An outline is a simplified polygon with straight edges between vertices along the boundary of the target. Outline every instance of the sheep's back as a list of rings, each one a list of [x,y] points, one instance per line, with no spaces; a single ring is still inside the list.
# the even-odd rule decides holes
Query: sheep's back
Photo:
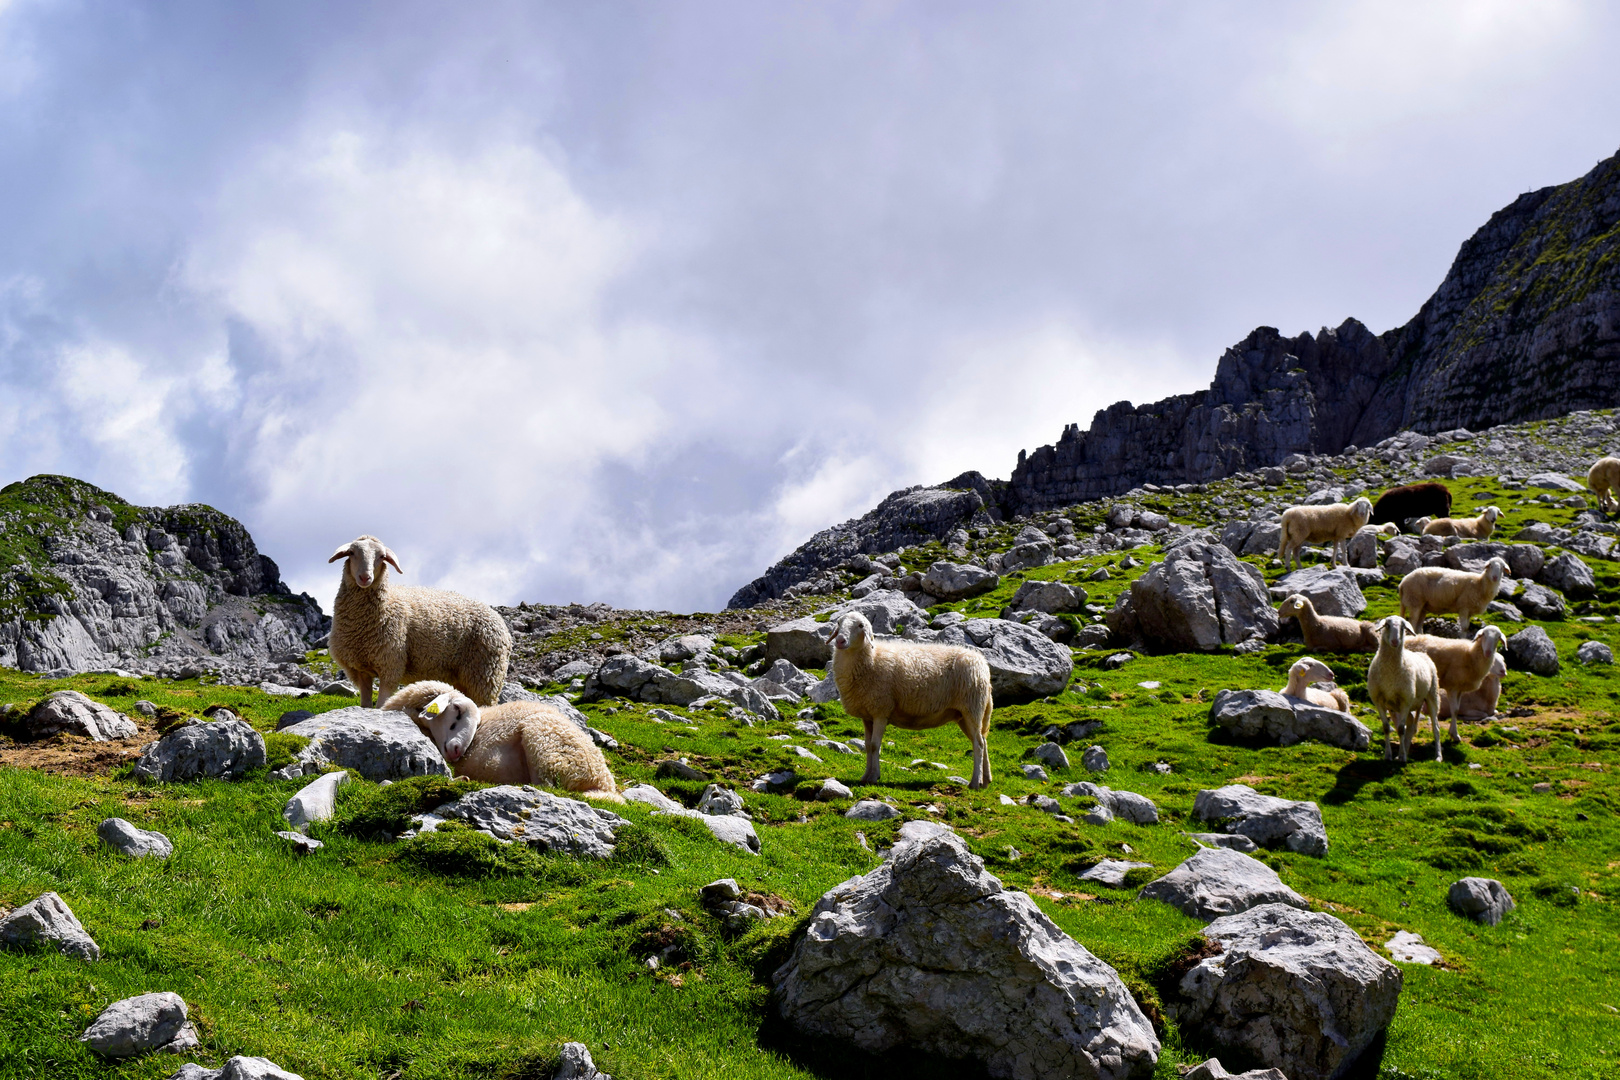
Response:
[[[990,676],[988,664],[981,653],[969,648],[931,643],[894,642],[875,642],[873,656],[865,686],[859,687],[860,695],[881,694],[889,704],[903,713],[920,716],[931,715],[953,707],[970,714],[990,701]]]
[[[453,682],[472,676],[487,674],[487,670],[497,665],[503,672],[511,650],[511,638],[503,620],[488,605],[453,592],[420,586],[396,587],[393,592],[401,611],[407,615],[407,679],[438,678]]]

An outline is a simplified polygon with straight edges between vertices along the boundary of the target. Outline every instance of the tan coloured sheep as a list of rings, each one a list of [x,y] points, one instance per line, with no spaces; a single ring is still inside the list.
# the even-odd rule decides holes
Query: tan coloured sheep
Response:
[[[1315,706],[1350,713],[1350,700],[1345,690],[1335,687],[1330,690],[1319,689],[1309,684],[1320,682],[1334,682],[1334,674],[1326,664],[1314,658],[1304,657],[1290,666],[1287,683],[1281,692],[1284,696]]]
[[[1439,677],[1435,664],[1426,654],[1404,649],[1405,638],[1411,633],[1411,626],[1399,616],[1390,616],[1377,623],[1380,640],[1379,648],[1369,666],[1367,678],[1368,693],[1381,721],[1385,761],[1391,758],[1389,733],[1392,718],[1400,745],[1400,762],[1408,762],[1411,742],[1423,708],[1428,708],[1435,745],[1435,760],[1443,759],[1438,721],[1439,699]]]
[[[1471,619],[1482,614],[1496,596],[1508,566],[1502,558],[1495,557],[1488,562],[1483,570],[1477,573],[1440,567],[1419,567],[1403,577],[1399,586],[1402,616],[1414,627],[1421,628],[1427,614],[1456,613],[1462,632],[1468,633]]]
[[[1441,694],[1441,712],[1468,721],[1486,720],[1495,717],[1500,696],[1502,680],[1506,673],[1506,663],[1500,651],[1493,658],[1489,672],[1476,690],[1465,692],[1458,696],[1449,695],[1443,686]]]
[[[1479,689],[1499,659],[1497,650],[1506,646],[1506,636],[1498,627],[1488,625],[1480,628],[1471,642],[1415,633],[1405,639],[1405,648],[1428,656],[1436,663],[1443,701],[1450,701],[1450,739],[1454,742],[1461,741],[1457,726],[1459,704],[1462,696]]]
[[[480,705],[494,705],[504,684],[512,643],[511,633],[499,615],[487,604],[444,590],[412,586],[392,586],[388,580],[388,566],[403,574],[395,555],[376,537],[365,535],[338,549],[329,561],[346,560],[335,604],[328,648],[334,661],[342,667],[359,691],[362,706],[370,708],[373,677],[378,681],[377,701],[387,701],[401,684],[426,679],[446,681]]]
[[[548,703],[532,701],[511,702],[481,709],[468,696],[440,681],[417,681],[401,689],[387,700],[382,708],[404,712],[433,739],[458,776],[494,784],[526,784],[558,788],[592,799],[624,803],[602,752],[579,726]]]
[[[973,765],[969,788],[982,789],[993,779],[986,744],[993,708],[989,667],[983,655],[970,648],[899,641],[876,642],[869,620],[857,612],[840,617],[833,638],[832,671],[845,712],[862,719],[865,728],[866,768],[861,784],[880,783],[880,750],[887,725],[909,730],[924,730],[956,722],[972,743]]]
[[[1297,593],[1289,596],[1278,606],[1278,619],[1297,618],[1306,646],[1315,651],[1342,652],[1374,652],[1377,647],[1377,635],[1371,623],[1347,617],[1318,615],[1308,597]]]
[[[1453,536],[1478,540],[1489,539],[1494,530],[1496,521],[1501,517],[1502,511],[1494,505],[1486,507],[1479,516],[1472,518],[1457,518],[1445,517],[1433,519],[1425,519],[1420,531],[1424,535]]]
[[[1368,523],[1372,513],[1372,503],[1364,497],[1350,504],[1306,505],[1291,507],[1282,514],[1278,554],[1286,570],[1292,562],[1296,569],[1300,564],[1300,550],[1306,544],[1330,544],[1333,565],[1338,566],[1341,560],[1348,562],[1348,557],[1342,549],[1356,532]]]
[[[1620,458],[1605,456],[1592,465],[1588,474],[1588,487],[1598,498],[1599,509],[1606,513],[1613,513],[1620,508],[1620,473]]]

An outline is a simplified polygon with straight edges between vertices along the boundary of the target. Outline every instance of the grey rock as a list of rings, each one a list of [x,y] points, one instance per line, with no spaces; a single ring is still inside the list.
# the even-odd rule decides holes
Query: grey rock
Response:
[[[42,738],[64,732],[83,736],[98,741],[129,738],[138,734],[138,726],[127,717],[75,690],[55,691],[33,707],[24,722],[24,729],[30,738]]]
[[[1562,591],[1567,597],[1584,598],[1594,596],[1596,591],[1595,578],[1590,568],[1575,554],[1566,552],[1547,561],[1538,577],[1542,583]]]
[[[587,1047],[583,1043],[571,1042],[564,1044],[561,1050],[558,1071],[553,1075],[553,1080],[612,1080],[611,1076],[601,1072],[597,1069]]]
[[[1613,653],[1609,646],[1601,642],[1595,641],[1586,641],[1577,649],[1576,660],[1583,664],[1591,664],[1595,663],[1612,665],[1614,661]]]
[[[1139,898],[1162,900],[1189,916],[1206,921],[1248,910],[1260,905],[1279,903],[1303,909],[1310,907],[1306,900],[1284,884],[1271,868],[1241,852],[1223,847],[1209,847],[1200,849],[1165,876],[1150,883],[1139,892]]]
[[[1147,641],[1172,650],[1212,649],[1274,634],[1278,623],[1263,577],[1254,566],[1241,562],[1223,546],[1191,541],[1173,548],[1162,563],[1156,564],[1134,582],[1106,617],[1109,628],[1122,639]]]
[[[1174,1009],[1179,1021],[1215,1043],[1241,1051],[1296,1080],[1329,1080],[1342,1076],[1388,1025],[1395,1013],[1403,981],[1400,970],[1373,952],[1350,927],[1331,915],[1272,902],[1214,920],[1204,931],[1205,937],[1223,947],[1221,954],[1203,959],[1184,976],[1178,988],[1185,1001]]]
[[[264,738],[243,720],[222,718],[207,722],[195,721],[184,724],[144,748],[134,767],[135,776],[157,782],[175,782],[205,777],[234,779],[267,762]]]
[[[1088,797],[1094,799],[1116,816],[1138,824],[1156,824],[1159,819],[1158,809],[1151,799],[1136,793],[1114,789],[1083,781],[1066,786],[1062,793],[1070,797]]]
[[[1074,630],[1070,623],[1056,616],[1036,611],[1027,611],[1021,612],[1008,610],[1003,612],[1003,617],[1028,626],[1056,642],[1066,642],[1074,636]]]
[[[1114,819],[1113,811],[1105,805],[1098,805],[1086,811],[1082,817],[1082,821],[1089,825],[1102,826],[1112,823]],[[1068,820],[1064,816],[1059,815],[1060,820]]]
[[[992,695],[997,706],[1023,702],[1060,693],[1066,688],[1073,671],[1073,657],[1068,649],[1055,643],[1035,629],[1003,619],[970,619],[939,632],[935,640],[940,643],[974,648],[983,654],[990,668]]]
[[[1385,573],[1397,579],[1424,565],[1422,553],[1419,547],[1408,538],[1393,538],[1387,543],[1384,564]]]
[[[1302,854],[1322,856],[1328,851],[1328,841],[1318,805],[1313,802],[1287,800],[1263,795],[1244,785],[1228,785],[1222,788],[1201,790],[1195,798],[1193,816],[1202,821],[1227,821],[1223,831],[1244,835],[1263,847],[1282,847]]]
[[[839,693],[835,679],[831,673],[811,688],[807,696],[811,702],[819,704],[839,700]]]
[[[1224,690],[1217,693],[1210,711],[1210,721],[1242,738],[1269,738],[1286,747],[1305,740],[1318,741],[1352,750],[1365,750],[1370,744],[1370,730],[1348,713],[1317,707],[1270,690]]]
[[[596,664],[585,660],[573,660],[562,665],[553,671],[550,676],[551,682],[568,682],[575,678],[586,678],[596,670]]]
[[[691,810],[674,801],[652,786],[643,784],[632,786],[621,793],[627,801],[642,803],[653,807],[654,813],[699,820],[720,841],[756,855],[761,851],[760,841],[752,823],[746,817],[734,814],[715,814],[699,810]],[[755,790],[769,790],[758,787],[756,782]]]
[[[1531,626],[1507,638],[1508,661],[1511,667],[1526,670],[1541,676],[1552,676],[1560,670],[1560,663],[1555,644],[1547,633],[1540,626]]]
[[[296,830],[307,831],[308,825],[314,822],[329,820],[334,814],[337,788],[349,780],[348,771],[336,771],[319,776],[301,789],[288,800],[282,812],[284,819]]]
[[[1509,545],[1492,541],[1457,543],[1443,552],[1444,565],[1452,569],[1464,570],[1474,573],[1481,572],[1492,558],[1501,558],[1506,562],[1510,549]]]
[[[1241,551],[1235,553],[1247,556],[1273,554],[1277,552],[1281,534],[1280,521],[1269,520],[1255,523],[1246,540]]]
[[[132,857],[150,857],[167,860],[173,853],[173,845],[169,838],[159,832],[140,829],[123,818],[107,818],[98,825],[97,833],[102,841],[125,855]]]
[[[1039,782],[1043,782],[1048,779],[1048,775],[1044,767],[1031,763],[1026,763],[1021,766],[1021,772],[1028,779]]]
[[[1552,472],[1542,472],[1531,475],[1526,479],[1525,484],[1530,487],[1537,487],[1555,490],[1584,493],[1586,489],[1583,485],[1567,476]]]
[[[1106,645],[1111,636],[1111,632],[1106,625],[1094,624],[1082,628],[1076,632],[1071,642],[1074,648],[1088,649],[1100,647]]]
[[[686,660],[713,652],[715,645],[714,639],[703,635],[687,634],[667,639],[656,646],[658,659],[662,664],[670,664]]]
[[[826,893],[813,909],[806,931],[773,979],[779,1013],[798,1030],[849,1042],[871,1053],[902,1047],[981,1062],[992,1075],[1022,1080],[1059,1076],[1123,1078],[1151,1073],[1160,1048],[1151,1026],[1114,971],[1058,929],[1024,893],[1006,891],[956,836],[944,828],[913,829],[909,825],[883,865]]]
[[[1270,597],[1280,600],[1295,593],[1306,595],[1319,615],[1358,617],[1368,606],[1354,575],[1343,570],[1314,566],[1296,570],[1279,579],[1269,590]]]
[[[370,781],[396,780],[419,775],[450,776],[451,771],[433,741],[401,712],[348,707],[320,714],[284,729],[311,741],[295,755],[307,773],[316,773],[328,766],[350,769]]]
[[[777,770],[758,778],[750,785],[752,790],[763,793],[782,793],[792,790],[798,782],[798,774],[791,770]]]
[[[544,850],[605,859],[612,855],[616,831],[629,822],[619,815],[575,799],[563,798],[533,786],[501,785],[471,792],[420,816],[419,833],[432,831],[445,820],[455,820],[504,842],[522,842]]]
[[[1543,586],[1532,582],[1526,582],[1523,588],[1516,593],[1514,603],[1516,607],[1531,618],[1547,621],[1562,620],[1566,614],[1565,601],[1558,594]]]
[[[0,918],[0,945],[12,947],[49,944],[65,955],[91,961],[99,960],[100,948],[56,892],[48,892]]]
[[[924,591],[945,602],[955,602],[994,590],[1000,582],[999,576],[993,572],[974,565],[939,561],[931,565],[923,576],[921,584]]]
[[[1008,606],[1015,611],[1039,611],[1051,614],[1070,614],[1082,612],[1089,596],[1083,588],[1054,581],[1025,581],[1018,589]]]
[[[817,801],[832,801],[853,798],[853,792],[846,786],[834,778],[826,778],[817,791],[815,797]]]
[[[149,700],[141,699],[133,703],[132,707],[132,711],[136,712],[147,718],[154,718],[157,712],[157,708],[155,704]]]
[[[733,878],[722,878],[699,888],[699,899],[704,906],[711,907],[723,903],[740,900],[744,894],[738,882]]]
[[[324,843],[295,831],[285,830],[276,832],[276,836],[286,841],[290,844],[295,855],[308,855],[324,847]]]
[[[779,714],[767,696],[744,680],[740,683],[691,663],[680,674],[628,654],[620,654],[607,659],[588,680],[581,700],[594,701],[613,696],[653,703],[686,707],[706,697],[721,697],[759,716],[773,717]]]
[[[1270,1068],[1250,1070],[1239,1074],[1230,1073],[1222,1064],[1218,1058],[1211,1058],[1194,1066],[1182,1076],[1181,1080],[1288,1080],[1287,1076],[1279,1070]]]
[[[747,817],[742,797],[738,793],[723,788],[715,784],[709,784],[700,797],[697,809],[700,813],[716,816],[732,816]]]
[[[346,680],[336,680],[322,686],[320,690],[321,695],[352,698],[357,696],[357,688]]]
[[[1517,543],[1506,546],[1504,559],[1508,563],[1511,575],[1516,578],[1536,578],[1544,568],[1546,560],[1544,551],[1538,545],[1531,543]]]
[[[200,1044],[195,1030],[189,1022],[186,1004],[178,994],[165,992],[138,995],[112,1003],[103,1010],[79,1038],[103,1057],[124,1058],[147,1052],[182,1052]]]
[[[1226,848],[1248,854],[1259,850],[1258,845],[1246,836],[1222,833],[1194,833],[1184,832],[1180,834],[1186,836],[1202,847],[1213,847]]]
[[[1018,544],[1002,555],[1001,566],[1003,573],[1009,573],[1046,566],[1055,561],[1055,546],[1049,541],[1044,540]]]
[[[1120,860],[1104,859],[1079,875],[1080,880],[1093,882],[1110,887],[1119,888],[1124,886],[1126,877],[1132,869],[1150,868],[1152,864]]]
[[[652,807],[654,810],[679,816],[691,813],[685,806],[672,799],[651,784],[636,784],[625,789],[621,794],[627,801],[638,803]]]
[[[1105,670],[1116,670],[1135,658],[1133,653],[1126,651],[1108,656],[1103,662]]]
[[[789,660],[777,658],[770,666],[752,685],[759,686],[762,680],[773,682],[784,688],[796,699],[808,695],[820,680],[802,671]]]
[[[315,716],[313,711],[302,709],[284,711],[278,719],[275,730],[280,731]]]
[[[1494,879],[1468,877],[1453,883],[1448,890],[1448,904],[1458,913],[1477,922],[1491,926],[1497,925],[1505,915],[1515,909],[1516,904],[1502,883]]]
[[[1431,965],[1441,960],[1442,956],[1438,951],[1426,945],[1420,935],[1409,931],[1398,931],[1384,945],[1396,962]]]
[[[1356,568],[1374,569],[1378,567],[1379,544],[1379,535],[1374,527],[1369,526],[1360,530],[1349,539],[1346,549],[1346,554],[1349,565]]]
[[[887,820],[900,816],[900,811],[891,805],[875,800],[866,799],[856,803],[845,812],[845,817],[857,820],[870,821],[880,821]]]
[[[1036,759],[1055,769],[1065,769],[1069,767],[1069,762],[1067,756],[1060,745],[1055,742],[1047,742],[1035,748],[1033,755]]]
[[[1110,766],[1107,753],[1105,749],[1099,745],[1091,745],[1082,753],[1082,765],[1088,772],[1107,772]]]
[[[186,1064],[168,1080],[304,1080],[301,1075],[285,1070],[266,1058],[237,1055],[230,1057],[220,1069],[207,1069],[195,1063]]]

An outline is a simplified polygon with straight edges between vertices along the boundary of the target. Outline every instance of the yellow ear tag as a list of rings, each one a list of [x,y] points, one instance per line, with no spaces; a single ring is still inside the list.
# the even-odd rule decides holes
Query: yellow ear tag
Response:
[[[447,701],[447,695],[442,695],[427,704],[423,710],[424,714],[430,716],[438,716],[443,710]]]

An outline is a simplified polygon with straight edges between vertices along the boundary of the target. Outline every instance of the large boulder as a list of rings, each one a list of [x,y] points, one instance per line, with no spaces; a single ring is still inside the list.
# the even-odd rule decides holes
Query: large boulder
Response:
[[[1444,550],[1443,555],[1444,565],[1449,568],[1476,573],[1481,572],[1492,558],[1501,558],[1506,562],[1510,550],[1509,545],[1493,541],[1477,541],[1457,544]]]
[[[917,821],[902,828],[899,841],[879,868],[829,890],[816,905],[804,934],[774,978],[776,1006],[784,1020],[805,1033],[848,1041],[871,1053],[906,1047],[947,1057],[979,1060],[992,1076],[1026,1080],[1061,1077],[1119,1080],[1152,1075],[1160,1048],[1152,1027],[1114,970],[1061,931],[1026,894],[1005,890],[958,837],[942,826]]]
[[[1001,566],[1003,573],[1008,573],[1045,566],[1055,561],[1055,545],[1049,540],[1042,539],[1019,543],[1001,556]]]
[[[1547,561],[1537,578],[1544,584],[1558,589],[1570,598],[1584,598],[1594,596],[1596,589],[1595,579],[1591,570],[1580,557],[1572,553],[1567,552]]]
[[[1555,621],[1563,619],[1566,613],[1566,605],[1564,599],[1555,591],[1534,582],[1525,582],[1522,589],[1514,594],[1514,604],[1518,609],[1531,618],[1546,621]]]
[[[616,831],[629,823],[624,817],[577,799],[564,798],[533,786],[502,785],[473,791],[416,818],[418,833],[433,831],[448,819],[463,822],[472,828],[504,842],[523,842],[543,850],[607,859],[613,852]]]
[[[834,629],[830,623],[821,623],[807,616],[778,624],[767,629],[765,641],[765,660],[784,659],[800,668],[825,668],[831,657],[830,639]]]
[[[97,741],[128,738],[138,734],[138,726],[126,716],[74,690],[61,690],[51,694],[34,706],[24,721],[24,728],[29,738],[43,738],[63,732],[79,735]]]
[[[1509,912],[1517,906],[1501,881],[1470,876],[1453,883],[1448,890],[1448,904],[1458,913],[1485,925],[1495,926]]]
[[[49,944],[65,955],[91,961],[100,959],[100,948],[56,892],[48,892],[0,918],[0,945],[15,947]]]
[[[1507,638],[1508,659],[1512,667],[1529,671],[1540,676],[1549,676],[1559,673],[1560,662],[1555,644],[1545,630],[1538,626],[1531,626]]]
[[[203,778],[235,779],[251,769],[263,766],[267,758],[264,738],[243,720],[223,718],[211,721],[193,721],[180,726],[144,748],[132,771],[141,778],[159,782],[172,782]]]
[[[1011,611],[1038,611],[1050,614],[1071,614],[1083,611],[1088,595],[1083,588],[1054,581],[1025,581],[1019,588],[1007,606]]]
[[[148,1052],[180,1053],[200,1045],[197,1032],[188,1019],[187,1005],[177,993],[160,992],[144,994],[114,1002],[106,1007],[79,1038],[103,1057],[124,1058]]]
[[[1296,592],[1308,598],[1319,615],[1358,617],[1368,606],[1354,575],[1343,570],[1327,567],[1315,566],[1296,570],[1279,579],[1269,590],[1271,598],[1279,601]]]
[[[1294,1080],[1333,1080],[1344,1075],[1393,1019],[1404,979],[1398,967],[1374,953],[1349,926],[1328,913],[1303,911],[1285,904],[1266,904],[1213,921],[1203,935],[1223,951],[1202,960],[1181,979],[1178,989],[1184,1000],[1172,1007],[1179,1023],[1220,1045],[1241,1051]]]
[[[366,779],[377,782],[421,775],[448,776],[452,773],[434,742],[401,712],[370,709],[354,706],[322,713],[286,728],[288,732],[311,739],[296,755],[298,766],[303,774],[318,774],[330,765],[353,770]]]
[[[1208,650],[1274,634],[1278,624],[1263,577],[1254,566],[1239,561],[1229,550],[1217,544],[1193,541],[1173,547],[1163,562],[1153,566],[1124,593],[1106,618],[1109,628],[1123,640],[1141,640],[1170,650]]]
[[[945,602],[959,601],[994,590],[1001,580],[995,572],[970,564],[960,564],[944,561],[938,561],[931,565],[923,576],[921,584],[925,592]]]
[[[1546,562],[1545,553],[1539,545],[1531,543],[1518,543],[1506,546],[1505,559],[1514,578],[1534,578],[1542,572]]]
[[[1304,909],[1310,906],[1305,899],[1282,882],[1274,870],[1246,854],[1224,847],[1201,847],[1198,851],[1163,877],[1151,882],[1140,891],[1139,898],[1162,900],[1191,917],[1208,921],[1265,904],[1281,903]]]
[[[1066,688],[1073,672],[1073,657],[1069,649],[1056,643],[1034,628],[1004,619],[970,619],[939,631],[934,639],[940,643],[974,648],[983,654],[990,668],[993,699],[998,706],[1028,701],[1060,693]]]
[[[1328,840],[1319,807],[1314,802],[1289,800],[1263,795],[1244,785],[1233,784],[1217,789],[1203,789],[1195,796],[1194,817],[1205,822],[1226,822],[1222,831],[1245,836],[1264,847],[1282,847],[1302,854],[1322,856],[1328,851]]]
[[[1285,747],[1301,741],[1312,740],[1359,751],[1367,749],[1371,736],[1370,730],[1348,713],[1320,707],[1268,690],[1224,690],[1217,693],[1210,711],[1210,721],[1241,738],[1268,738]]]

